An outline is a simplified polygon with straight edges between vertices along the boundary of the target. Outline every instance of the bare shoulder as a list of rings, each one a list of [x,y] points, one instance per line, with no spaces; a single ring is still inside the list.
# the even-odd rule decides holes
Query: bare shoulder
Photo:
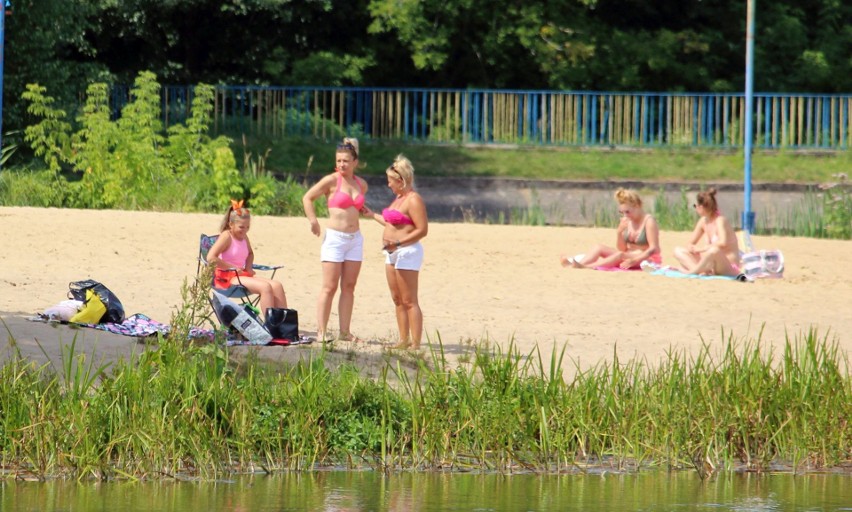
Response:
[[[327,175],[326,175],[320,179],[312,186],[311,186],[306,195],[313,196],[326,195],[336,181],[336,173],[332,173]]]
[[[358,176],[355,176],[355,178],[360,185],[363,190],[366,191],[369,187],[368,183],[365,179]]]
[[[658,223],[654,216],[650,214],[648,214],[646,218],[646,226],[656,228],[658,227]]]

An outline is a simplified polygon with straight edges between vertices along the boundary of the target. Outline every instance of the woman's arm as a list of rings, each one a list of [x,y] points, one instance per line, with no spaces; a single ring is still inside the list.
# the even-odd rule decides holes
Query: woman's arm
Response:
[[[690,251],[695,252],[701,252],[706,249],[699,250],[696,245],[704,234],[705,231],[704,226],[704,218],[702,217],[697,221],[694,229],[687,247]]]
[[[625,259],[620,266],[623,268],[631,268],[654,255],[661,252],[659,241],[659,225],[653,217],[649,217],[646,222],[644,227],[648,244],[648,247],[635,255]]]
[[[736,236],[729,220],[721,215],[716,218],[716,227],[718,238],[716,245],[724,251],[733,251],[737,244],[736,241]]]
[[[253,251],[252,246],[248,238],[246,238],[246,242],[248,253],[245,263],[244,268],[245,272],[254,275],[253,267],[254,255]]]
[[[222,268],[231,268],[231,265],[221,260],[220,255],[230,246],[231,240],[230,232],[226,230],[221,233],[217,240],[207,253],[207,263],[215,267]]]
[[[381,214],[375,212],[365,205],[360,211],[360,212],[364,217],[371,218],[379,223],[384,226],[386,222]]]
[[[402,246],[414,244],[426,236],[428,232],[428,221],[426,207],[424,202],[419,194],[414,194],[408,202],[409,210],[408,214],[413,223],[414,229],[398,240],[396,246]]]
[[[320,180],[307,191],[302,198],[303,208],[311,226],[312,233],[318,236],[320,235],[320,227],[318,222],[314,205],[314,201],[320,197],[328,194],[331,181],[335,179],[334,175],[327,175]]]
[[[618,251],[623,252],[627,250],[627,244],[624,239],[624,233],[627,228],[630,221],[627,217],[623,217],[620,221],[617,228],[616,239],[616,247]]]

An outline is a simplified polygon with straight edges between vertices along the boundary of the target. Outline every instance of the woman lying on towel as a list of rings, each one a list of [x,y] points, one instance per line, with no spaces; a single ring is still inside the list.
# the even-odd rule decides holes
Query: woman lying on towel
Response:
[[[647,260],[657,265],[661,263],[661,253],[659,241],[659,227],[652,215],[648,214],[643,210],[641,197],[634,191],[620,188],[614,194],[621,220],[618,226],[616,236],[616,248],[600,244],[585,254],[573,257],[561,256],[561,262],[564,267],[585,268],[609,268],[626,270],[639,269],[642,262]]]
[[[740,255],[737,238],[731,224],[727,218],[720,213],[715,196],[717,191],[713,188],[698,193],[696,203],[692,205],[700,216],[693,232],[688,246],[675,248],[674,256],[680,263],[684,272],[691,274],[728,276],[737,276],[740,272]],[[705,240],[705,244],[697,245],[703,236]]]

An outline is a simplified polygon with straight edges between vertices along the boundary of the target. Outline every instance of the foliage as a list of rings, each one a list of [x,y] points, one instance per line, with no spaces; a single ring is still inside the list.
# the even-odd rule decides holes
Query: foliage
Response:
[[[46,170],[33,171],[28,169],[8,169],[0,173],[0,205],[7,206],[18,206],[22,205],[44,207],[64,207],[67,202],[67,182],[54,171]]]
[[[293,182],[279,183],[266,168],[267,153],[254,159],[250,151],[244,149],[243,170],[239,171],[228,137],[212,138],[207,134],[212,112],[213,88],[203,84],[195,87],[191,113],[185,124],[172,125],[165,134],[161,122],[160,87],[152,73],[144,72],[139,75],[131,92],[131,101],[124,106],[118,119],[111,120],[108,85],[101,83],[89,85],[85,105],[77,119],[79,129],[74,132],[64,111],[54,106],[54,99],[46,95],[45,88],[33,83],[23,96],[30,103],[29,112],[40,121],[26,128],[25,137],[37,155],[44,159],[55,180],[63,184],[59,190],[69,190],[61,202],[71,207],[221,211],[231,198],[243,198],[259,214],[274,213],[280,188],[284,196],[293,199]],[[39,204],[57,202],[56,194],[47,194],[37,199],[16,192],[5,200]],[[67,168],[81,178],[76,181],[67,181],[59,171]],[[8,184],[5,189],[11,194],[14,190]],[[291,212],[294,208],[289,205],[283,208]],[[32,194],[40,193],[37,187]]]
[[[818,187],[818,193],[810,190],[805,194],[801,202],[785,212],[775,212],[776,220],[775,225],[770,229],[757,230],[770,233],[785,235],[805,236],[817,238],[852,239],[852,189],[847,182],[847,173],[838,173],[832,176],[838,181],[823,184]]]
[[[680,198],[678,202],[674,204],[669,204],[664,193],[661,189],[654,200],[653,214],[661,229],[665,230],[686,231],[692,230],[695,224],[696,219],[685,189],[682,189]]]
[[[26,113],[26,104],[21,98],[26,89],[26,84],[37,83],[51,91],[56,101],[55,108],[68,111],[79,102],[80,94],[85,90],[86,84],[93,80],[109,80],[107,65],[100,59],[96,41],[86,35],[96,21],[99,1],[95,2],[76,0],[22,0],[13,2],[14,15],[5,17],[5,47],[3,65],[3,127],[21,130],[30,122]],[[23,133],[12,134],[13,141],[20,142]],[[27,158],[22,154],[18,158]]]
[[[468,362],[449,368],[437,343],[429,361],[416,361],[413,371],[389,363],[376,379],[364,379],[350,363],[330,370],[323,353],[307,355],[293,366],[268,368],[254,359],[236,360],[223,346],[189,344],[182,326],[194,321],[193,307],[182,308],[169,337],[159,339],[158,348],[108,366],[94,363],[96,358],[76,353],[74,341],[64,352],[60,367],[32,364],[15,351],[15,339],[9,335],[9,356],[0,367],[0,461],[6,470],[42,479],[55,475],[102,479],[200,476],[211,480],[229,472],[301,470],[334,464],[383,470],[459,470],[561,472],[579,465],[597,465],[627,471],[648,467],[695,468],[701,476],[726,469],[762,472],[786,463],[796,471],[818,470],[848,463],[852,441],[847,421],[852,413],[852,385],[845,356],[836,342],[810,331],[784,344],[779,355],[759,340],[743,342],[728,337],[719,354],[711,354],[708,344],[695,356],[671,350],[667,359],[652,367],[640,359],[606,361],[568,377],[563,372],[564,352],[519,354],[515,348],[490,350],[486,339]]]
[[[505,0],[360,0],[343,4],[324,0],[297,2],[290,0],[145,0],[42,0],[17,2],[14,16],[8,18],[4,121],[9,128],[23,128],[28,122],[20,97],[27,83],[39,83],[52,92],[58,107],[67,111],[91,81],[130,83],[141,69],[149,69],[168,83],[219,83],[338,86],[343,85],[605,90],[728,92],[742,89],[745,38],[745,4],[741,2],[616,2],[612,0],[580,0],[513,2]],[[835,0],[780,0],[757,7],[755,44],[755,91],[845,93],[852,89],[851,32],[852,4]]]
[[[830,238],[852,239],[852,191],[847,181],[849,176],[843,172],[833,176],[839,181],[822,186],[824,197],[823,212],[826,235]]]

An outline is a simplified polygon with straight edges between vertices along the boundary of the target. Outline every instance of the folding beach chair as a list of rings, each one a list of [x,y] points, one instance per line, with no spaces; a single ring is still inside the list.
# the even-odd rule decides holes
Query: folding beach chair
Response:
[[[215,288],[211,277],[210,285],[219,293],[229,298],[239,300],[243,305],[248,304],[255,309],[261,296],[251,294],[246,287],[241,284],[239,276],[237,276],[238,284],[233,284],[226,289]],[[200,237],[197,268],[197,277],[201,275],[202,269],[208,266],[207,259],[208,253],[217,240],[219,235],[209,235],[201,234]],[[252,269],[256,272],[271,272],[270,278],[274,278],[275,274],[284,265],[271,266],[254,263]]]

